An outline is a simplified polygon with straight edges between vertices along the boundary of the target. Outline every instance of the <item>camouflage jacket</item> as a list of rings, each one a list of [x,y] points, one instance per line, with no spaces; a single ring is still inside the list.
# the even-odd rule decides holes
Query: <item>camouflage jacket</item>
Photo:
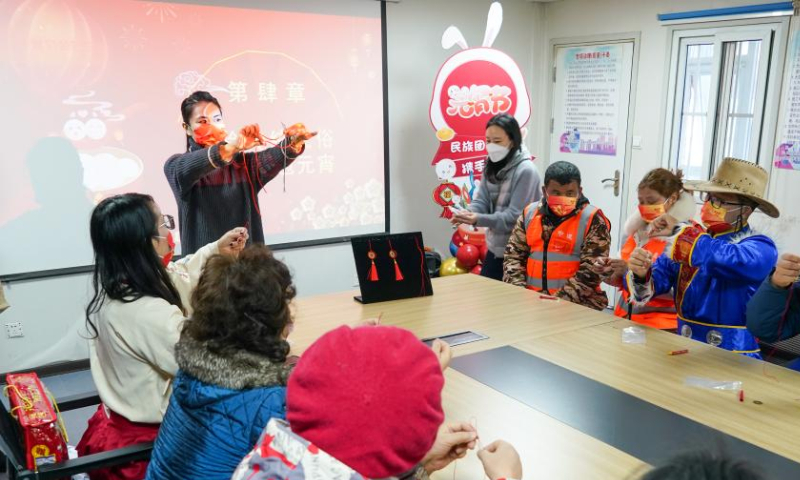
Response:
[[[580,266],[575,275],[567,281],[567,285],[554,294],[560,298],[601,311],[608,306],[608,299],[606,293],[598,289],[602,281],[599,275],[590,270],[592,263],[599,257],[608,257],[610,249],[610,232],[604,215],[600,214],[594,216],[588,230],[582,246]],[[530,252],[530,247],[527,241],[523,214],[518,219],[507,244],[504,256],[504,281],[522,287],[526,287],[527,263]],[[553,221],[553,215],[547,210],[547,206],[543,204],[539,209],[544,209],[543,235],[549,237],[557,226]],[[588,204],[588,200],[582,198],[578,205],[578,211]]]

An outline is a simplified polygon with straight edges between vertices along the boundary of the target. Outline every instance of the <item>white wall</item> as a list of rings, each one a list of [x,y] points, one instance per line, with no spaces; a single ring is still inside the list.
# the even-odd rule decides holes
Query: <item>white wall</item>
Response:
[[[458,25],[471,45],[479,45],[483,38],[490,0],[404,0],[398,4],[387,4],[391,199],[391,231],[422,231],[427,245],[446,251],[452,231],[446,222],[438,217],[438,211],[430,196],[438,181],[430,163],[438,145],[428,119],[428,110],[434,79],[439,67],[454,51],[444,51],[440,45],[441,35],[450,24]],[[90,279],[87,274],[67,277],[16,283],[6,288],[7,299],[13,307],[0,316],[0,324],[21,322],[25,331],[24,338],[7,339],[4,332],[0,332],[0,372],[32,367],[60,361],[87,358],[87,342],[79,336],[84,324],[83,309],[86,304]],[[534,114],[537,109],[536,95],[541,93],[539,72],[536,66],[544,63],[542,19],[543,7],[524,0],[504,0],[505,18],[503,27],[495,45],[516,59],[527,79],[536,79],[529,85],[534,102]],[[284,251],[278,254],[292,267],[300,296],[351,289],[357,281],[349,244]],[[527,126],[532,132],[542,128],[538,117]]]
[[[635,110],[629,135],[641,137],[641,149],[632,149],[630,174],[627,180],[636,184],[649,169],[662,166],[662,142],[664,127],[664,100],[667,95],[668,55],[669,47],[668,28],[658,21],[656,14],[719,8],[766,3],[774,3],[773,0],[564,0],[546,5],[544,15],[548,50],[550,40],[636,32],[640,32],[640,47]],[[628,190],[627,212],[636,207],[637,193],[635,187]],[[550,111],[540,110],[540,122],[549,121]],[[779,194],[775,197],[784,209],[791,204],[787,198],[780,198]],[[549,139],[549,132],[539,131],[542,143]],[[784,177],[788,174],[784,173],[775,177]],[[543,156],[547,158],[547,152],[543,151]],[[794,172],[787,173],[794,178]]]
[[[446,51],[441,48],[441,35],[451,23],[461,30],[470,46],[480,46],[484,35],[490,0],[402,0],[399,4],[387,3],[388,30],[390,139],[392,164],[391,179],[392,231],[421,229],[425,243],[446,252],[453,232],[443,219],[438,218],[439,212],[431,197],[438,183],[431,162],[439,145],[429,121],[429,108],[434,80],[439,68],[459,47]],[[529,83],[532,99],[541,90],[539,72],[534,66],[542,64],[545,51],[533,46],[537,35],[542,35],[541,21],[543,6],[522,0],[502,1],[504,19],[501,31],[493,46],[505,52],[516,60]],[[534,116],[527,126],[531,132],[542,128],[540,117]],[[534,113],[538,107],[534,100]]]

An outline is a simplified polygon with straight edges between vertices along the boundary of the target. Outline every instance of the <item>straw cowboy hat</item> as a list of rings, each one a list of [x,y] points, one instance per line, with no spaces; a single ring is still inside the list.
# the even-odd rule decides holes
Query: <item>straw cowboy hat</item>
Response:
[[[768,184],[768,172],[754,163],[734,158],[725,158],[719,166],[710,181],[685,181],[685,188],[691,191],[715,193],[729,193],[745,197],[757,203],[759,208],[766,214],[774,218],[778,218],[780,214],[776,206],[764,198]]]

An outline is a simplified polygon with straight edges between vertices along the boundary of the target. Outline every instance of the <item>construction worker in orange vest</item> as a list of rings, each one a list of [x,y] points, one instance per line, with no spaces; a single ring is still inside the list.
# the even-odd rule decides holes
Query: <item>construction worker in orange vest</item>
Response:
[[[623,280],[627,270],[627,263],[632,253],[638,246],[651,253],[654,261],[664,252],[668,239],[673,233],[672,229],[663,230],[663,225],[688,224],[695,214],[696,206],[693,196],[684,190],[680,172],[676,174],[663,168],[657,168],[647,173],[638,186],[639,207],[630,217],[624,227],[625,242],[617,259],[605,258],[599,260],[597,270],[603,278],[605,283],[620,288],[620,293],[615,310],[615,315],[658,329],[673,330],[677,329],[677,313],[672,292],[656,296],[645,305],[636,305],[630,301],[630,294]]]
[[[580,170],[569,162],[559,161],[550,165],[545,172],[542,201],[530,204],[524,210],[517,222],[505,251],[504,264],[504,281],[516,285],[551,295],[601,311],[608,306],[607,294],[600,288],[601,278],[591,267],[601,257],[608,257],[610,245],[610,223],[599,209],[591,205],[582,192]]]

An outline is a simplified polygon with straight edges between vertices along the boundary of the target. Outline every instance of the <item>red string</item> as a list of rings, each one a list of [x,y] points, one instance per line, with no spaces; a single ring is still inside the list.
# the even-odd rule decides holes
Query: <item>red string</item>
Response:
[[[782,333],[787,317],[790,308],[794,290],[795,285],[794,283],[790,286],[785,305],[778,328],[777,335],[777,341],[781,341],[780,340]],[[776,380],[778,380],[777,377],[767,374],[766,370],[766,366],[767,362],[771,359],[777,350],[778,347],[772,346],[771,350],[765,359],[764,358],[763,374],[769,378]]]
[[[261,171],[258,161],[258,156],[257,152],[254,152],[254,159],[256,167],[256,172],[255,172],[259,185],[259,192],[263,189],[265,185],[264,184],[261,180],[260,177],[260,169]]]
[[[254,186],[249,172],[248,163],[247,159],[246,154],[242,154],[243,159],[244,167],[251,193],[251,197],[256,210],[260,217],[260,209],[258,204],[257,195],[255,192]],[[257,154],[253,153],[257,156]]]
[[[257,193],[250,174],[246,153],[244,151],[242,154],[245,171],[250,189],[252,201],[259,216],[261,215],[257,197]],[[265,184],[261,181],[260,174],[260,168],[258,168],[258,152],[253,151],[254,168],[256,168],[255,175],[259,186],[258,193],[264,188]],[[262,135],[261,137],[262,141],[273,146],[273,147],[284,151],[293,147],[289,144],[281,146],[273,141],[278,139],[271,139],[268,137]],[[284,160],[284,176],[285,174],[285,162]]]
[[[420,273],[421,285],[420,296],[425,296],[427,293],[425,278],[425,256],[424,251],[420,246],[418,237],[414,236],[415,242],[417,247],[420,254],[421,262],[421,268]]]
[[[286,150],[292,148],[291,144],[287,143],[284,147],[279,144],[283,141],[279,138],[275,138],[275,139],[262,135],[261,140],[265,143],[273,146],[278,148],[282,150]]]
[[[785,304],[784,311],[783,311],[777,334],[777,337],[780,338],[785,324],[793,295],[795,285],[793,282],[789,289],[789,290]]]
[[[283,191],[286,192],[286,177],[287,159],[286,150],[291,149],[296,152],[290,143],[286,142],[288,143],[284,146],[279,145],[283,140],[277,139],[272,139],[263,135],[261,137],[262,142],[273,146],[273,148],[276,148],[282,151],[283,155]],[[264,184],[260,178],[260,168],[256,172],[257,179],[260,186],[259,191],[264,188]],[[274,142],[280,140],[280,142],[276,143]]]

